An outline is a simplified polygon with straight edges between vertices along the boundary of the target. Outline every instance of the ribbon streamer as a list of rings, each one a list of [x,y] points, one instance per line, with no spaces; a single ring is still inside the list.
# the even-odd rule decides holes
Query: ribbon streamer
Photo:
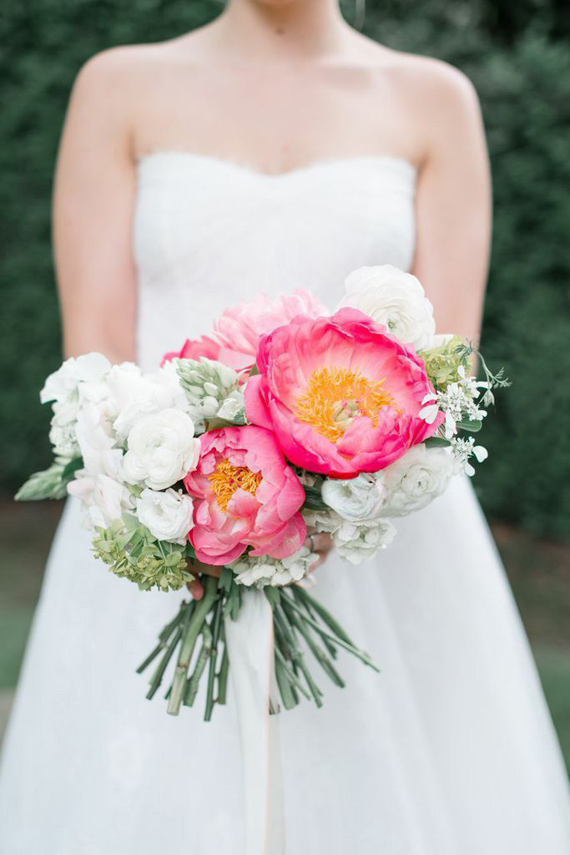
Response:
[[[269,700],[274,691],[274,664],[273,613],[265,595],[260,591],[250,590],[244,598],[237,621],[225,618],[225,629],[232,678],[237,706],[243,759],[245,804],[245,855],[285,855],[283,792],[278,733],[278,716],[269,714]]]

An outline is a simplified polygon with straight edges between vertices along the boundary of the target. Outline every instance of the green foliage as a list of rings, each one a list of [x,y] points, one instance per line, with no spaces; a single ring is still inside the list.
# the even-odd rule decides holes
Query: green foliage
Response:
[[[463,339],[454,336],[450,341],[440,346],[421,352],[422,357],[425,361],[427,373],[429,378],[438,391],[444,391],[449,384],[458,382],[460,378],[459,370],[461,366],[468,371],[468,348],[463,345]]]
[[[35,473],[20,487],[15,497],[17,501],[35,501],[49,499],[59,499],[64,498],[67,494],[67,484],[69,480],[64,477],[64,464],[56,462],[46,469]]]
[[[126,578],[138,584],[139,590],[149,590],[156,588],[163,591],[178,590],[195,578],[188,570],[187,559],[193,554],[189,545],[178,545],[164,541],[157,541],[143,525],[134,517],[126,513],[123,520],[118,520],[106,529],[98,528],[93,543],[93,550],[97,557],[107,564],[112,572],[120,578]]]
[[[36,501],[48,499],[61,499],[67,497],[67,485],[74,479],[76,471],[83,466],[83,458],[76,458],[68,462],[58,459],[47,469],[34,473],[19,489],[14,498],[18,501]]]
[[[570,538],[570,446],[565,439],[570,430],[569,396],[566,390],[570,367],[570,242],[566,236],[570,219],[570,159],[567,152],[570,127],[570,60],[567,44],[570,28],[569,8],[558,0],[496,0],[423,0],[368,0],[365,32],[392,47],[444,58],[466,71],[480,92],[492,159],[495,190],[495,237],[482,349],[494,369],[504,365],[514,387],[498,397],[498,415],[485,425],[484,440],[493,457],[479,469],[476,483],[487,512],[523,524],[537,534]],[[0,135],[0,208],[2,215],[0,279],[5,322],[0,344],[0,360],[5,376],[0,421],[3,443],[2,488],[10,494],[33,471],[49,465],[48,408],[40,408],[37,394],[47,373],[58,366],[60,333],[50,248],[50,195],[57,144],[70,87],[81,64],[96,52],[111,45],[162,40],[207,22],[223,8],[220,0],[139,0],[129,3],[94,0],[31,0],[24,4],[9,0],[0,11],[0,71],[3,81]],[[342,3],[349,20],[355,8],[352,0]]]

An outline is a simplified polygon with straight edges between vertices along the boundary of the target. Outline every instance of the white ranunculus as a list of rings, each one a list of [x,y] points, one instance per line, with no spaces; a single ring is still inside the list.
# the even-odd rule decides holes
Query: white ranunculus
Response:
[[[182,544],[186,542],[188,533],[193,526],[193,502],[190,496],[179,491],[168,489],[162,493],[146,488],[142,492],[136,503],[136,513],[139,520],[157,539]]]
[[[76,474],[75,480],[69,483],[67,489],[70,494],[80,499],[85,513],[85,517],[90,528],[98,527],[107,528],[116,520],[121,518],[124,512],[132,510],[133,502],[129,491],[124,485],[105,474],[91,476],[82,470]]]
[[[403,457],[383,470],[387,496],[382,513],[388,517],[403,516],[423,508],[445,491],[454,472],[454,456],[447,448],[428,448],[423,443],[409,450]]]
[[[140,418],[128,434],[128,450],[123,460],[123,470],[126,481],[137,484],[144,484],[154,490],[161,490],[173,485],[196,467],[200,453],[200,441],[194,437],[194,423],[188,415],[176,409],[166,409],[157,413]]]
[[[385,519],[376,519],[365,523],[359,523],[344,521],[333,534],[334,543],[340,556],[353,565],[358,565],[375,556],[377,552],[390,544],[396,535],[396,530],[392,523]]]
[[[435,329],[432,305],[426,297],[422,286],[416,277],[390,265],[363,267],[351,273],[345,281],[346,295],[340,302],[336,309],[347,307],[356,308],[373,318],[378,323],[383,325],[403,342],[412,345],[418,351],[431,347]]]
[[[156,372],[145,374],[133,363],[124,363],[113,367],[106,378],[109,391],[109,399],[115,412],[114,428],[121,439],[125,439],[134,425],[139,419],[166,409],[175,409],[185,413],[188,409],[186,397],[180,385],[173,362],[169,362]]]
[[[80,384],[91,385],[98,389],[111,367],[109,360],[101,354],[95,352],[66,360],[57,371],[49,375],[40,394],[41,403],[52,401],[60,401],[76,393]]]
[[[118,481],[122,481],[122,463],[123,455],[121,449],[115,447],[115,438],[113,434],[108,402],[104,401],[100,403],[90,403],[83,406],[79,412],[75,429],[75,434],[86,472],[91,476],[104,474]]]
[[[381,472],[377,474],[362,473],[355,478],[343,480],[330,478],[324,481],[321,491],[324,502],[345,520],[354,521],[369,520],[379,515],[382,506],[385,489]]]

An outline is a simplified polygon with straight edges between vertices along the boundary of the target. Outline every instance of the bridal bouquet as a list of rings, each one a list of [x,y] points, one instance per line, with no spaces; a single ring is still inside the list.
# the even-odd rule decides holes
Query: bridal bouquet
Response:
[[[160,369],[146,374],[131,362],[113,366],[98,352],[68,360],[46,380],[40,399],[52,405],[51,441],[56,459],[50,469],[32,476],[19,492],[17,499],[78,496],[94,534],[93,551],[115,574],[133,581],[142,589],[177,590],[193,580],[193,561],[222,568],[220,577],[206,576],[203,599],[183,601],[139,671],[155,663],[147,697],[155,695],[174,656],[176,664],[167,694],[170,714],[194,703],[202,677],[206,684],[206,720],[216,704],[225,704],[229,662],[224,620],[235,619],[252,589],[262,590],[273,610],[274,668],[282,704],[291,709],[303,695],[321,706],[322,695],[308,662],[316,662],[335,684],[344,686],[336,661],[339,647],[376,667],[307,588],[308,577],[317,558],[309,532],[329,532],[341,557],[357,565],[390,544],[396,533],[393,520],[423,508],[445,490],[455,473],[471,474],[488,453],[474,439],[493,400],[493,388],[509,385],[500,372],[493,376],[481,358],[484,379],[478,381],[468,374],[473,347],[454,335],[436,335],[432,308],[418,279],[389,266],[356,269],[346,280],[346,293],[332,315],[306,290],[272,300],[265,297],[223,312],[210,336],[186,342],[179,352],[167,354]]]

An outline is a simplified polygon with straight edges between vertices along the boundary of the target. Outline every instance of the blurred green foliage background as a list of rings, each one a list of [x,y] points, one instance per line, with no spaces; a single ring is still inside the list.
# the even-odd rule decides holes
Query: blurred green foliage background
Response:
[[[465,70],[480,92],[491,153],[496,200],[493,256],[483,338],[484,351],[493,367],[504,365],[515,384],[501,399],[497,418],[490,421],[484,438],[493,456],[477,477],[477,488],[488,515],[520,525],[532,534],[570,540],[570,393],[570,236],[570,4],[555,0],[377,0],[368,0],[364,32],[395,48],[440,57]],[[57,366],[60,356],[60,333],[50,248],[50,198],[54,159],[71,83],[81,64],[95,52],[116,44],[162,40],[207,22],[223,8],[220,0],[7,0],[0,11],[0,75],[3,81],[0,134],[0,214],[1,218],[0,275],[4,323],[0,343],[0,361],[5,373],[0,425],[4,437],[0,491],[9,496],[30,472],[48,464],[48,412],[39,406],[38,391],[46,374]],[[349,21],[355,12],[352,0],[342,4]]]

